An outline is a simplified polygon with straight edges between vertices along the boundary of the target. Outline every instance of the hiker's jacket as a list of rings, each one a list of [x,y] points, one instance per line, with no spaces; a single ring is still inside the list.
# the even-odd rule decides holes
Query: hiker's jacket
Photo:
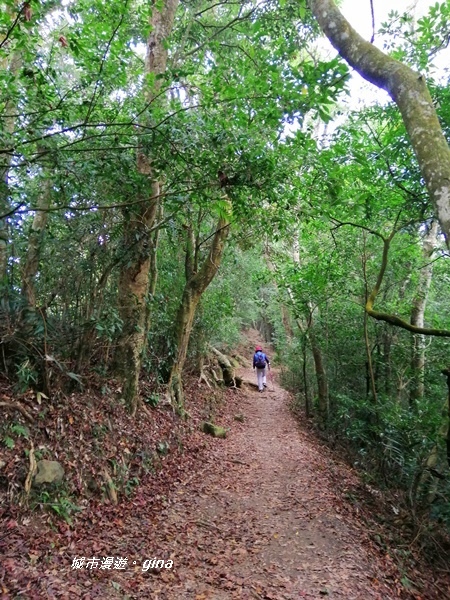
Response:
[[[260,361],[258,360],[261,360],[261,356],[259,355],[262,355],[264,361],[265,359],[266,363],[266,367],[270,365],[270,361],[268,357],[265,353],[261,351],[256,351],[253,357],[253,368],[257,367],[256,366],[256,363]]]

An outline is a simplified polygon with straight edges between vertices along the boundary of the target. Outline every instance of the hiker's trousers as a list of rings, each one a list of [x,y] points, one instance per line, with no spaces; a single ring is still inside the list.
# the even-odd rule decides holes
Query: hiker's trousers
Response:
[[[265,385],[266,385],[266,368],[256,368],[257,382],[258,386],[258,390],[261,391],[263,390]]]

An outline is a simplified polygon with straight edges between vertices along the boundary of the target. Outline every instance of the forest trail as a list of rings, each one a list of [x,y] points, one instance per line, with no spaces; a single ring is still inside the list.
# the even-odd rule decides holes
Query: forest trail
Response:
[[[165,495],[156,495],[155,486],[141,486],[136,495],[118,506],[97,506],[72,532],[62,526],[58,539],[50,546],[47,565],[24,543],[17,539],[17,548],[4,563],[6,568],[17,569],[19,550],[24,558],[21,580],[28,574],[19,596],[32,600],[44,598],[147,600],[288,600],[329,598],[350,600],[436,598],[435,589],[411,595],[402,585],[395,563],[378,549],[370,538],[354,493],[361,485],[355,473],[338,459],[313,436],[299,426],[289,408],[289,394],[268,377],[268,387],[261,395],[253,385],[256,378],[252,369],[240,369],[244,384],[242,390],[226,391],[227,404],[216,424],[228,424],[228,436],[224,440],[201,437],[208,442],[208,452],[195,458],[188,473],[180,467],[179,478],[174,478]],[[127,557],[122,569],[73,568],[74,557]],[[171,569],[143,569],[144,561],[155,558],[174,561]]]
[[[179,500],[158,516],[158,526],[172,532],[178,525],[177,535],[165,546],[173,557],[178,582],[159,582],[154,589],[154,598],[195,600],[260,599],[289,600],[304,598],[387,599],[397,597],[397,590],[380,580],[379,557],[371,556],[367,536],[358,523],[352,524],[340,511],[341,500],[334,491],[330,476],[335,468],[339,471],[347,469],[322,455],[320,449],[303,436],[289,410],[287,393],[276,383],[268,381],[268,389],[262,394],[249,388],[240,404],[245,423],[232,430],[225,441],[218,441],[215,460],[190,482],[189,489],[183,489]],[[254,373],[250,368],[240,371],[245,381],[255,381]]]

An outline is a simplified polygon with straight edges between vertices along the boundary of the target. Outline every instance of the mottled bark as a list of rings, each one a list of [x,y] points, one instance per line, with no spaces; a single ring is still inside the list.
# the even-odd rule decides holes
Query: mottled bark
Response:
[[[123,395],[133,415],[136,411],[138,396],[138,383],[141,365],[141,357],[144,346],[147,320],[146,307],[149,285],[150,255],[148,231],[154,223],[157,210],[157,198],[150,198],[137,213],[133,213],[126,224],[126,230],[124,238],[127,260],[120,270],[118,292],[119,307],[120,315],[123,321],[123,327],[117,356],[118,366],[123,378]],[[159,186],[153,183],[151,187],[154,191],[159,192]]]
[[[434,221],[423,241],[422,257],[424,264],[420,270],[419,275],[419,279],[415,295],[413,301],[413,305],[411,313],[411,324],[421,328],[424,328],[424,317],[428,294],[431,283],[433,271],[433,264],[431,257],[437,245],[437,236],[438,232],[437,223]],[[412,388],[410,394],[410,403],[413,404],[424,396],[425,354],[426,341],[423,335],[418,334],[413,336],[412,343],[411,370],[412,368]]]
[[[429,92],[423,76],[402,63],[390,57],[360,36],[342,15],[332,0],[309,0],[309,5],[321,28],[342,57],[364,78],[378,87],[386,90],[397,105],[400,111],[429,193],[442,229],[449,245],[450,239],[450,150],[444,136]]]
[[[188,346],[194,319],[197,306],[200,299],[200,295],[194,292],[187,284],[184,290],[182,298],[177,314],[175,325],[175,333],[174,337],[176,345],[176,355],[170,373],[168,385],[168,389],[169,399],[172,404],[182,411],[184,407],[184,396],[182,380],[182,372],[186,359]]]
[[[158,269],[157,254],[159,241],[160,229],[159,227],[151,234],[150,243],[150,256],[149,275],[150,277],[149,282],[149,286],[148,295],[151,300],[155,294],[158,277]],[[163,208],[161,203],[159,203],[157,214],[157,220],[160,224],[163,220]]]
[[[188,232],[186,254],[186,282],[175,323],[173,336],[176,349],[176,352],[169,377],[168,388],[169,400],[182,410],[184,406],[184,398],[181,374],[186,360],[188,346],[196,310],[201,297],[216,274],[220,265],[226,241],[229,231],[229,217],[221,217],[218,221],[209,252],[200,268],[197,269],[198,247],[194,248],[191,229]]]
[[[116,358],[116,363],[123,380],[123,396],[132,414],[136,413],[138,401],[138,383],[148,322],[147,305],[152,258],[151,241],[149,237],[157,215],[160,192],[160,183],[153,175],[151,158],[140,148],[137,154],[137,169],[140,174],[148,178],[150,191],[149,195],[131,211],[126,213],[125,224],[124,245],[126,257],[121,268],[119,279],[119,308],[124,324]],[[150,19],[151,30],[148,38],[145,65],[146,85],[145,100],[150,106],[160,91],[161,78],[149,76],[164,74],[167,64],[167,41],[172,29],[179,0],[166,0],[158,10],[156,2],[152,2],[153,9]]]

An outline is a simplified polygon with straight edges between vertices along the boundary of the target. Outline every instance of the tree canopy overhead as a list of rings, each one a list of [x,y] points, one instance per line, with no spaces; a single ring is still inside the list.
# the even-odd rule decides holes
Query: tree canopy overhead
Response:
[[[184,388],[186,372],[209,389],[236,383],[227,352],[238,343],[241,330],[253,326],[271,343],[299,407],[332,439],[341,439],[359,465],[408,491],[413,507],[425,507],[448,521],[449,484],[442,474],[450,460],[450,436],[446,383],[450,329],[448,253],[450,230],[450,96],[445,74],[433,81],[431,63],[449,41],[449,1],[437,3],[417,22],[409,15],[395,15],[381,27],[387,43],[382,51],[352,28],[332,0],[266,0],[242,2],[231,0],[28,0],[2,0],[0,18],[0,374],[16,391],[51,405],[59,396],[92,387],[106,396],[115,381],[111,402],[124,404],[133,416],[167,403],[179,417],[189,419],[189,397]],[[352,109],[342,101],[350,92],[351,67],[389,94],[393,102]],[[324,32],[337,51],[324,58],[319,41]]]

